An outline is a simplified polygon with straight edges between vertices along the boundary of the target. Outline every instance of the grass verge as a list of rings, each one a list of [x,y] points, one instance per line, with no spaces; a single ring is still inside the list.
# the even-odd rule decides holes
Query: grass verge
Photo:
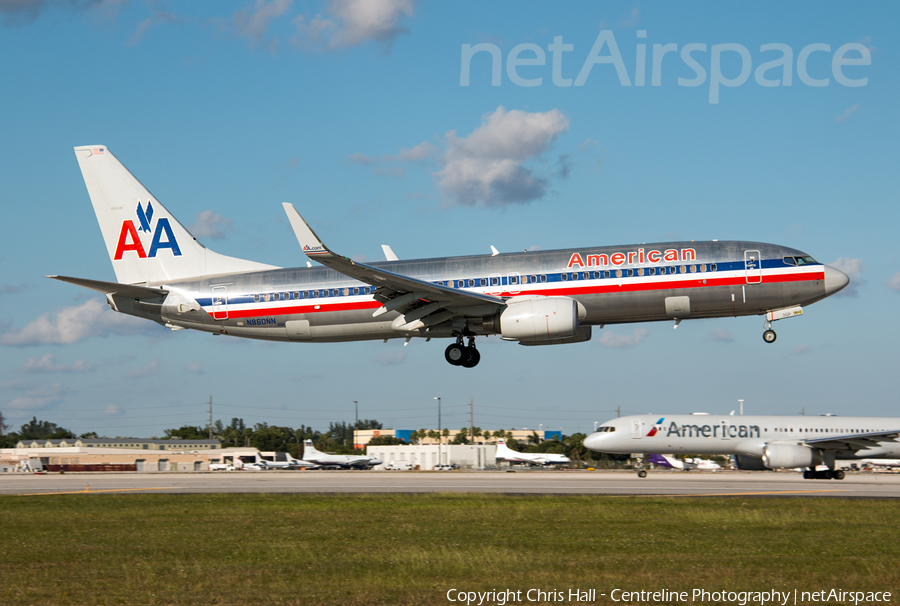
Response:
[[[900,502],[890,500],[659,498],[469,495],[238,495],[97,494],[79,495],[0,497],[0,548],[4,554],[0,604],[80,605],[84,604],[189,605],[445,604],[448,589],[475,591],[535,588],[550,591],[596,588],[599,595],[613,589],[690,591],[695,588],[738,591],[843,589],[893,591],[900,586],[900,529]]]

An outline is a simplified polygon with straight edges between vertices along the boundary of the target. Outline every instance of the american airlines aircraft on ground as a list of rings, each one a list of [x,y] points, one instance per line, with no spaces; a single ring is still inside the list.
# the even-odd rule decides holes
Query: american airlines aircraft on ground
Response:
[[[324,453],[316,449],[313,444],[312,440],[304,441],[303,460],[321,467],[351,468],[362,469],[369,469],[383,462],[379,459],[375,457],[361,455],[340,455]]]
[[[399,261],[387,247],[389,261],[361,264],[328,249],[289,203],[284,206],[304,254],[325,266],[286,269],[217,254],[203,246],[104,146],[74,148],[117,278],[117,283],[62,276],[53,278],[104,293],[112,310],[151,320],[174,330],[187,328],[215,334],[289,342],[330,342],[401,338],[453,338],[444,355],[451,364],[473,368],[481,359],[474,338],[489,335],[531,346],[587,342],[595,325],[671,320],[677,325],[684,319],[765,315],[765,341],[776,341],[771,322],[803,314],[803,308],[846,287],[848,276],[801,251],[777,245],[743,241],[671,242]]]
[[[767,469],[806,468],[804,479],[843,479],[845,472],[835,469],[835,460],[894,458],[900,456],[900,418],[820,416],[745,416],[694,414],[688,415],[655,415],[647,414],[619,418],[606,422],[584,440],[585,447],[593,451],[622,454],[629,453],[657,454],[670,453],[687,453],[711,455],[734,455],[739,469]],[[816,465],[828,466],[826,471],[815,471]],[[639,476],[646,477],[646,471],[639,470]]]
[[[570,459],[566,455],[551,453],[523,453],[512,450],[506,444],[504,439],[499,439],[497,443],[496,454],[496,459],[511,462],[518,462],[527,463],[535,465],[557,465],[570,463]]]

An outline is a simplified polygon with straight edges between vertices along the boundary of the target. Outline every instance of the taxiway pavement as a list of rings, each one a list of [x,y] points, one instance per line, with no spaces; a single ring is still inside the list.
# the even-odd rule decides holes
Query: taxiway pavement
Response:
[[[44,495],[68,493],[273,493],[469,493],[653,496],[758,496],[876,498],[900,498],[900,474],[848,474],[845,480],[805,480],[795,472],[650,472],[647,478],[638,478],[634,472],[612,471],[462,471],[440,472],[344,471],[278,471],[255,472],[74,473],[37,475],[15,474],[0,474],[0,495]]]

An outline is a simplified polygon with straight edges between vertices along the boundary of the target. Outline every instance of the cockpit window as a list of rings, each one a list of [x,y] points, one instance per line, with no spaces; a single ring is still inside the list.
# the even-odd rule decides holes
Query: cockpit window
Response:
[[[798,266],[810,264],[818,264],[810,255],[806,255],[802,256],[795,257],[796,262]]]
[[[795,261],[794,257],[789,256],[785,256],[783,259],[784,263],[788,265],[796,265],[796,261]]]

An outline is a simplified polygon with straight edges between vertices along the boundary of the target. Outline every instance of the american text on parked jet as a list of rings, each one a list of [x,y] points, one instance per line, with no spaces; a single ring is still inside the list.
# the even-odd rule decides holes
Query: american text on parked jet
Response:
[[[117,283],[62,276],[50,277],[104,293],[113,310],[151,320],[177,331],[186,328],[217,334],[279,341],[328,342],[399,338],[453,338],[444,355],[451,364],[473,368],[481,359],[474,338],[489,334],[530,346],[585,342],[591,338],[592,326],[627,323],[687,319],[733,316],[766,315],[764,340],[774,342],[773,321],[803,314],[803,308],[846,287],[848,276],[801,251],[777,245],[741,241],[679,242],[363,263],[336,254],[323,244],[290,203],[284,206],[304,254],[326,267],[281,268],[222,255],[205,248],[103,145],[74,148],[116,275]]]
[[[632,453],[652,454],[685,453],[708,455],[734,455],[739,469],[767,469],[806,468],[804,479],[843,479],[845,472],[835,469],[836,460],[852,460],[894,458],[900,457],[900,418],[820,416],[757,416],[711,415],[696,413],[689,415],[638,415],[618,418],[605,423],[584,440],[585,447],[594,451],[619,454]],[[827,471],[815,471],[817,465],[828,466]],[[647,476],[642,468],[638,475]]]

